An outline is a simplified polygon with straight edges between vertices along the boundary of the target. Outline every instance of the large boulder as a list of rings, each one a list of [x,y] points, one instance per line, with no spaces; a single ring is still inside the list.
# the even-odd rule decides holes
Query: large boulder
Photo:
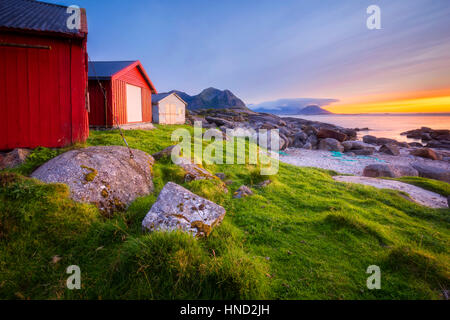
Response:
[[[400,155],[400,151],[397,145],[393,144],[386,144],[382,146],[381,146],[379,150],[381,152],[390,155],[396,156]]]
[[[363,171],[363,176],[370,177],[389,177],[394,178],[404,176],[418,176],[418,171],[410,166],[397,166],[386,164],[372,164],[365,167]]]
[[[130,157],[129,148],[117,146],[98,146],[68,151],[49,161],[36,170],[31,176],[47,183],[63,183],[69,186],[71,197],[76,201],[95,204],[104,214],[109,216],[115,211],[125,209],[135,198],[153,193],[152,168],[154,161],[153,157],[142,151],[132,149],[133,158]]]
[[[433,140],[429,142],[428,142],[426,146],[428,148],[433,148],[446,149],[450,149],[450,140],[443,140],[439,141],[437,140]]]
[[[305,145],[306,144],[310,144],[312,148],[316,147],[318,143],[318,139],[316,135],[310,135],[306,141]]]
[[[211,232],[213,228],[221,223],[224,217],[226,212],[224,208],[208,200],[203,198],[172,182],[168,182],[161,191],[156,201],[142,222],[142,226],[149,231],[169,231],[180,230],[188,232],[197,237],[207,237]]]
[[[326,128],[321,128],[317,134],[317,136],[319,139],[323,139],[330,138],[334,139],[340,142],[341,142],[345,141],[348,137],[347,135],[338,131]]]
[[[14,168],[24,163],[29,155],[31,154],[31,151],[28,149],[17,148],[7,153],[3,156],[0,153],[0,170],[5,169],[9,169]]]
[[[335,151],[343,152],[344,150],[344,148],[338,140],[331,138],[328,138],[320,140],[319,147],[320,150]]]
[[[295,134],[294,139],[293,147],[299,148],[303,147],[306,142],[306,141],[308,138],[308,136],[303,131],[299,131],[299,132]]]
[[[427,165],[419,163],[413,163],[412,166],[414,168],[418,171],[420,177],[428,178],[443,181],[450,183],[450,170],[445,169]]]
[[[369,144],[377,144],[377,138],[374,136],[370,135],[367,135],[363,136],[363,142]]]
[[[440,156],[433,150],[429,148],[422,148],[420,149],[416,149],[411,151],[410,154],[414,156],[430,159],[435,160],[442,160]]]

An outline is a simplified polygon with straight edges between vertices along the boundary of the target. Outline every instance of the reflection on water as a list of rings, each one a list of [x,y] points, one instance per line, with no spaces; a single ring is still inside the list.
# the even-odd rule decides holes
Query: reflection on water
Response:
[[[320,115],[310,116],[306,115],[292,116],[293,117],[328,123],[348,128],[368,128],[371,130],[359,132],[359,137],[369,134],[378,137],[382,137],[395,139],[399,141],[414,141],[414,139],[409,139],[405,136],[400,135],[402,132],[423,127],[429,127],[433,129],[450,129],[450,114],[438,115],[423,115],[415,114],[407,115],[401,114],[397,115],[389,114],[384,115]]]

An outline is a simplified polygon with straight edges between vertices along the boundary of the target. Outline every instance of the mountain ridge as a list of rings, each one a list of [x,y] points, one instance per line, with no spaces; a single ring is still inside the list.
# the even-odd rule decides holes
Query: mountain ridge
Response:
[[[228,89],[222,90],[224,91],[211,87],[205,89],[197,95],[192,96],[182,91],[176,90],[172,90],[167,93],[175,93],[181,97],[188,105],[188,110],[209,109],[221,109],[225,108],[242,109],[248,109],[243,101],[236,96]]]

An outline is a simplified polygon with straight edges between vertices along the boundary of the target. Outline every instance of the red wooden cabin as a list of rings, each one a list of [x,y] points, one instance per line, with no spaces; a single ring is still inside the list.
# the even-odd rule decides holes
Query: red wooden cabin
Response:
[[[87,58],[86,49],[87,27],[85,10],[81,9],[81,24],[79,29],[70,29],[66,23],[71,14],[66,12],[68,7],[30,0],[0,0],[0,151],[20,147],[61,147],[76,142],[85,141],[89,134],[88,115],[86,106],[87,86]]]
[[[89,122],[92,127],[108,127],[138,123],[152,123],[152,108],[151,95],[157,93],[155,88],[142,65],[139,61],[105,61],[101,62],[90,62],[89,66],[89,89],[90,103]]]

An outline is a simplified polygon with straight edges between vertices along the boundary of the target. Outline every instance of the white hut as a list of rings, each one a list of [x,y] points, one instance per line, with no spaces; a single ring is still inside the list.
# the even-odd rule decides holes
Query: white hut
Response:
[[[161,94],[156,94],[152,95],[152,117],[154,123],[165,124],[184,124],[186,120],[185,119],[185,114],[187,103],[182,99],[175,93],[163,93]]]

